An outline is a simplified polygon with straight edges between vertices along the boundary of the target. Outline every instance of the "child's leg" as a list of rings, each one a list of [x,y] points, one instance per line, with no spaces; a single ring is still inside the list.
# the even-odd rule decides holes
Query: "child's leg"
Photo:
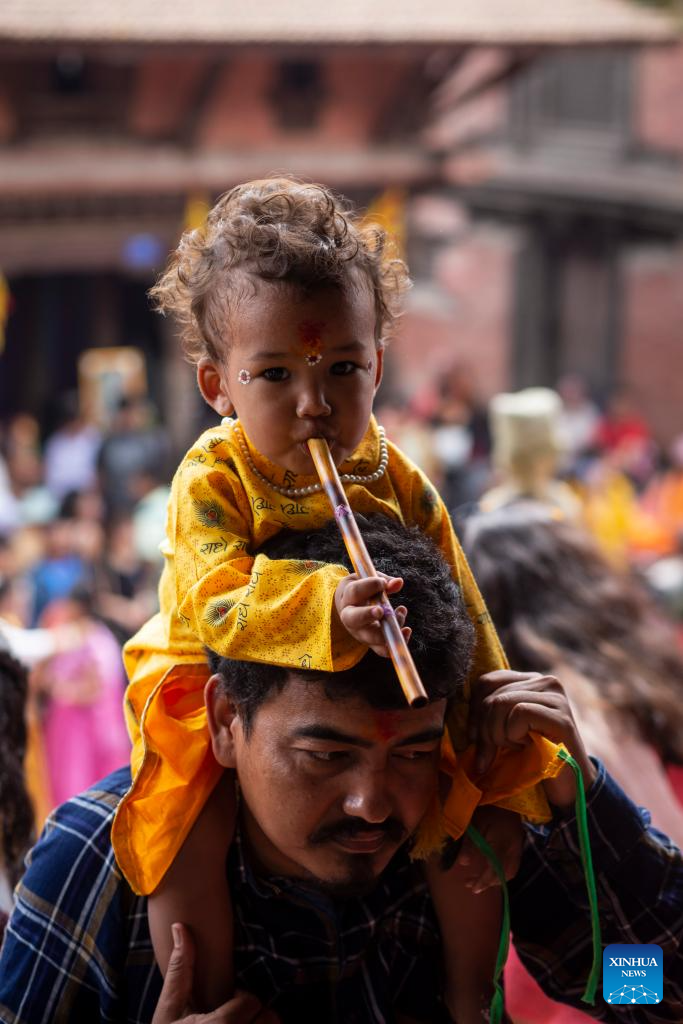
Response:
[[[426,863],[427,879],[441,931],[445,969],[444,999],[447,1008],[456,1024],[481,1024],[489,1019],[488,1013],[493,993],[493,978],[499,942],[502,916],[501,891],[497,888],[490,888],[480,894],[474,894],[467,884],[471,877],[470,869],[457,864],[445,871],[440,867],[440,857],[434,855]]]
[[[215,1009],[234,994],[233,950],[233,915],[226,870],[226,858],[234,830],[236,812],[233,773],[226,770],[212,793],[170,868],[148,902],[149,925],[156,958],[161,971],[165,975],[173,945],[171,927],[174,922],[183,923],[191,930],[196,950],[193,995],[194,1009],[200,1011]]]
[[[502,895],[494,868],[469,837],[465,837],[454,866],[445,871],[441,869],[439,856],[430,858],[426,866],[427,879],[441,929],[444,952],[445,982],[444,996],[449,1011],[458,1024],[475,1024],[489,1020],[488,1011],[493,994],[493,980],[500,938],[502,919]],[[512,877],[518,869],[523,839],[522,826],[518,815],[493,805],[476,809],[472,823],[494,851],[507,879]]]

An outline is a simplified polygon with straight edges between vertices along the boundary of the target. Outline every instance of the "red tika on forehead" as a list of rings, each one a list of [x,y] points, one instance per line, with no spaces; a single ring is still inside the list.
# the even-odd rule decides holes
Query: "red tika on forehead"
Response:
[[[309,365],[315,365],[322,359],[322,340],[321,335],[326,325],[325,322],[304,321],[299,326],[299,332],[302,343],[301,349],[305,359]]]
[[[394,737],[396,733],[395,720],[395,713],[386,711],[374,711],[372,716],[376,735],[381,741],[387,741]]]

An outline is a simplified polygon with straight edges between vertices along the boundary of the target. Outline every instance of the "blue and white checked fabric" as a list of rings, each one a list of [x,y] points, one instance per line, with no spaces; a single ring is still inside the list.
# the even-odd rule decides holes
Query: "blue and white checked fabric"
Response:
[[[401,852],[367,898],[336,903],[286,879],[257,879],[252,876],[238,836],[231,851],[228,870],[235,904],[235,954],[238,983],[277,1009],[284,1023],[367,1024],[394,1021],[397,1013],[432,1024],[444,1018],[439,999],[438,936],[432,906],[420,872]],[[116,868],[109,837],[115,806],[131,780],[124,768],[55,811],[30,858],[0,956],[0,1021],[4,1024],[99,1024],[150,1024],[162,982],[153,959],[144,897],[135,897]],[[601,768],[587,799],[604,942],[658,943],[664,951],[664,1001],[655,1007],[608,1007],[600,998],[591,1012],[600,1020],[623,1024],[683,1022],[683,861],[679,849],[650,826],[648,812],[636,808]],[[513,932],[521,956],[549,994],[578,1007],[592,957],[588,909],[574,816],[565,814],[549,825],[529,830],[521,868],[510,886]]]

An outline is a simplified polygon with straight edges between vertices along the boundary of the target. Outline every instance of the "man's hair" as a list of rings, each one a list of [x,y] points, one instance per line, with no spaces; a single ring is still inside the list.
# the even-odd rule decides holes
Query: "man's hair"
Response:
[[[364,539],[377,570],[404,579],[404,587],[393,600],[395,605],[404,604],[409,609],[407,622],[413,629],[409,647],[430,701],[458,699],[469,671],[474,643],[474,628],[468,616],[460,590],[453,580],[450,568],[437,548],[417,527],[408,527],[381,515],[368,518],[357,516]],[[332,700],[359,697],[375,708],[400,710],[408,707],[391,660],[369,650],[354,668],[335,673],[287,668],[256,662],[236,661],[208,652],[212,671],[222,676],[222,689],[239,708],[245,735],[249,734],[255,713],[273,691],[280,693],[290,678],[295,678],[323,686],[327,697]],[[318,531],[282,533],[259,550],[272,558],[341,564],[352,569],[335,523],[331,522]]]
[[[370,287],[376,310],[376,342],[385,339],[400,308],[400,298],[410,285],[404,262],[390,255],[385,232],[377,225],[364,225],[344,200],[322,185],[304,183],[282,177],[248,182],[237,186],[219,198],[202,227],[184,234],[165,271],[149,293],[159,311],[173,313],[179,325],[184,349],[189,361],[196,362],[205,355],[218,360],[226,342],[226,327],[231,312],[246,284],[245,276],[290,284],[306,292],[323,287]]]

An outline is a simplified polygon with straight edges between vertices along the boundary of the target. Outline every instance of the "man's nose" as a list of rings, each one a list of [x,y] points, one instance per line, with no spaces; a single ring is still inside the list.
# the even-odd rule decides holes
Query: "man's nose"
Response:
[[[316,418],[322,416],[328,416],[331,412],[331,407],[326,398],[323,387],[319,382],[311,381],[302,387],[298,397],[297,406],[297,414],[299,418]]]
[[[392,813],[393,808],[385,771],[374,771],[364,773],[356,778],[346,793],[343,803],[343,810],[347,815],[360,818],[369,823],[383,823]]]

